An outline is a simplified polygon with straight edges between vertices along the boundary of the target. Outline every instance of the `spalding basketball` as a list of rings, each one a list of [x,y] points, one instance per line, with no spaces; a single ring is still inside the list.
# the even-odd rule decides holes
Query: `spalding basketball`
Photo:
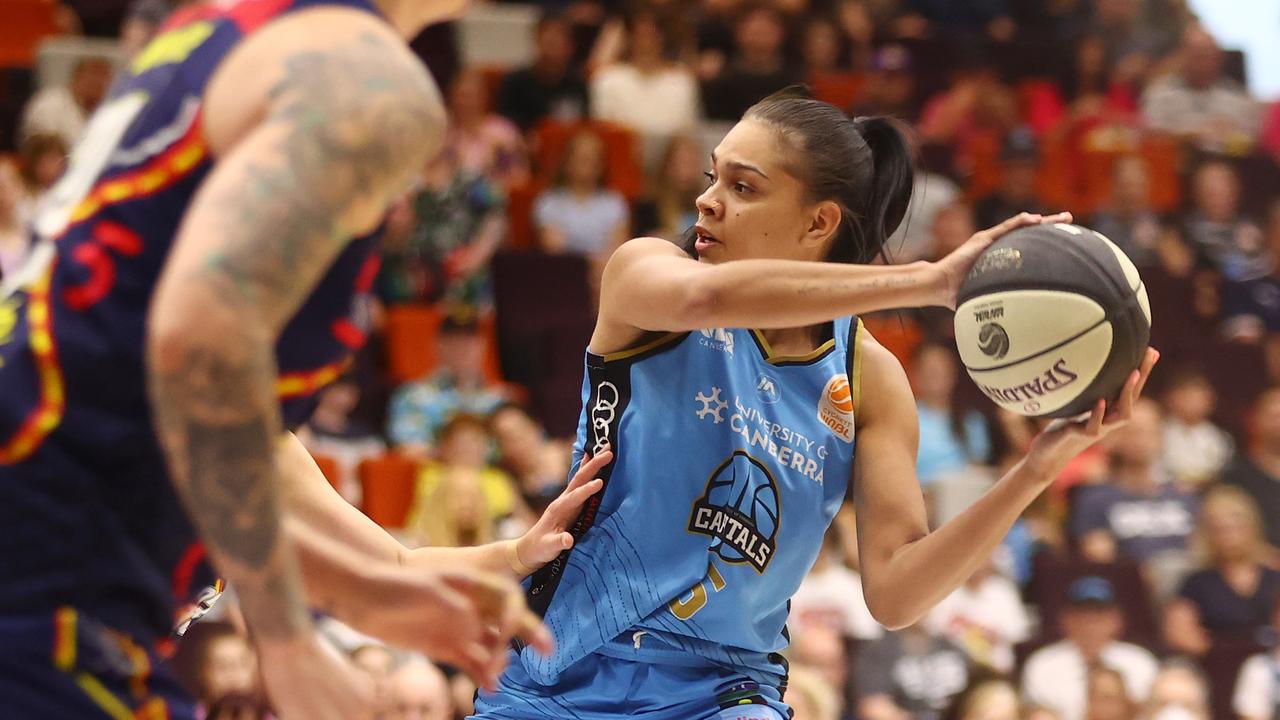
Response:
[[[1004,235],[981,254],[960,286],[954,322],[959,353],[966,370],[982,391],[1002,408],[1028,416],[1071,417],[1090,410],[1099,398],[1115,399],[1130,373],[1139,365],[1149,341],[1151,317],[1147,293],[1138,272],[1127,256],[1105,236],[1082,226],[1061,223],[1024,227]]]

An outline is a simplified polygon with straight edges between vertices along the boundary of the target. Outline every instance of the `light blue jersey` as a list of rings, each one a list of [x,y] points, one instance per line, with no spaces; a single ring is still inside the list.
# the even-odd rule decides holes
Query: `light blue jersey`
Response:
[[[698,657],[775,687],[785,687],[786,664],[779,652],[786,647],[789,601],[817,556],[826,530],[845,497],[853,470],[855,413],[858,400],[858,337],[862,326],[854,317],[834,321],[832,339],[806,357],[776,357],[758,332],[742,329],[718,329],[667,335],[637,349],[604,357],[588,353],[575,460],[609,443],[616,456],[602,474],[606,486],[584,511],[574,530],[576,545],[527,581],[530,606],[542,613],[558,644],[555,654],[546,658],[527,648],[521,652],[521,675],[541,685],[554,685],[566,670],[592,653],[611,655],[621,642],[642,654],[651,647],[657,662],[679,655]]]

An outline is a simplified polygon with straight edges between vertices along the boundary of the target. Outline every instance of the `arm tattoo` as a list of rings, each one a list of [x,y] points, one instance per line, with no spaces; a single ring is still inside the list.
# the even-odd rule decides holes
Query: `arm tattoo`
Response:
[[[369,33],[324,49],[297,51],[285,60],[281,79],[271,92],[272,111],[253,133],[270,147],[238,162],[233,179],[213,184],[207,202],[218,208],[194,232],[211,239],[202,258],[177,268],[168,283],[186,296],[182,339],[169,356],[151,357],[152,407],[175,482],[211,550],[237,587],[257,634],[284,637],[307,624],[296,563],[283,546],[275,448],[282,426],[275,394],[274,339],[351,237],[343,217],[361,207],[382,210],[422,164],[442,121],[435,89],[425,71],[386,38]],[[208,322],[194,321],[194,306]]]

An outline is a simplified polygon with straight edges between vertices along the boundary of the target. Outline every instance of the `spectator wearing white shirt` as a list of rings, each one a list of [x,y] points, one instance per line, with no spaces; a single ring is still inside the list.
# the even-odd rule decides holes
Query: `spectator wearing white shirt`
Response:
[[[1148,697],[1158,666],[1155,657],[1144,648],[1119,641],[1123,628],[1123,617],[1116,603],[1115,592],[1110,582],[1099,576],[1079,578],[1068,587],[1068,605],[1060,616],[1065,639],[1035,651],[1027,661],[1022,673],[1022,693],[1028,702],[1053,710],[1064,720],[1086,720],[1090,667],[1100,665],[1113,669],[1122,676],[1129,698],[1135,702],[1144,702]]]
[[[1014,665],[1014,646],[1030,637],[1031,620],[1021,600],[1016,585],[1010,580],[997,572],[993,562],[989,562],[946,598],[927,616],[926,623],[934,633],[947,638],[965,650],[975,663],[989,667],[1003,674],[1012,672]]]
[[[36,135],[47,134],[56,135],[69,147],[73,147],[82,137],[88,118],[105,97],[111,80],[113,69],[110,61],[101,57],[88,57],[79,61],[74,68],[69,84],[45,87],[35,94],[24,109],[21,122],[20,138],[25,139]]]
[[[693,129],[699,120],[700,106],[698,83],[691,68],[667,59],[666,42],[656,16],[647,12],[638,12],[627,19],[627,47],[626,60],[604,66],[595,72],[590,81],[589,92],[591,113],[594,118],[611,121],[628,127],[644,135],[669,136]]]
[[[1223,53],[1212,36],[1200,25],[1191,25],[1184,33],[1180,50],[1181,67],[1179,71],[1151,83],[1142,97],[1142,116],[1151,128],[1188,138],[1203,150],[1243,155],[1256,142],[1260,132],[1262,108],[1239,83],[1223,75]]]
[[[822,548],[816,561],[791,600],[791,617],[799,633],[804,633],[804,628],[815,625],[828,627],[838,632],[842,637],[863,640],[872,640],[880,637],[884,631],[871,615],[865,603],[860,575],[842,562],[838,531],[833,529],[828,531]]]
[[[1209,685],[1203,673],[1194,665],[1186,661],[1174,659],[1163,663],[1152,687],[1150,698],[1139,716],[1143,720],[1210,720]]]
[[[1168,412],[1164,424],[1163,463],[1177,481],[1188,487],[1199,487],[1211,481],[1232,457],[1233,443],[1229,435],[1209,420],[1216,403],[1215,390],[1202,373],[1186,372],[1173,376],[1165,393],[1165,406]]]
[[[1280,642],[1269,652],[1252,656],[1242,666],[1234,691],[1232,707],[1240,720],[1273,720],[1280,717]],[[1280,598],[1276,599],[1272,613],[1272,636],[1280,639]]]

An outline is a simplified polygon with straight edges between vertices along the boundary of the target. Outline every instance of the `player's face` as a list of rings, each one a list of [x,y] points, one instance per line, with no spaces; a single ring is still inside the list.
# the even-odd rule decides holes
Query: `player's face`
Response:
[[[747,119],[740,122],[727,134],[712,154],[708,187],[696,201],[699,216],[695,248],[701,260],[714,263],[737,259],[773,259],[818,260],[825,256],[827,242],[814,242],[809,232],[814,208],[806,201],[804,185],[789,172],[785,163],[786,147],[777,131],[766,124]]]

